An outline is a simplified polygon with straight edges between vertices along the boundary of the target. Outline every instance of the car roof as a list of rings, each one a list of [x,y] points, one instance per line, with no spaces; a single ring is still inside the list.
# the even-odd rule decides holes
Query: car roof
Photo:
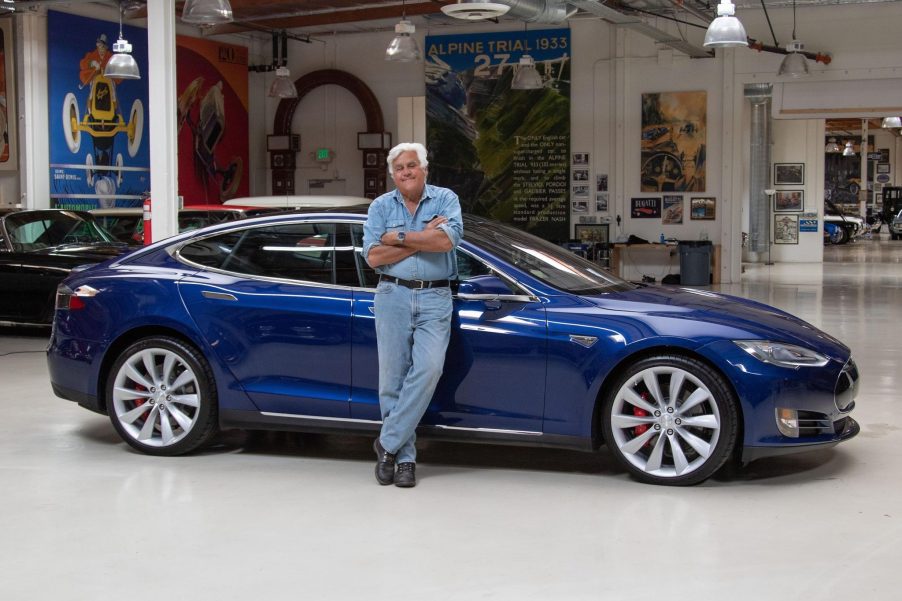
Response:
[[[304,208],[309,207],[321,208],[336,207],[349,207],[368,204],[372,201],[364,197],[335,195],[283,195],[279,196],[261,196],[236,198],[225,201],[224,204],[228,206],[238,205],[253,206],[281,207],[285,208],[300,207]]]

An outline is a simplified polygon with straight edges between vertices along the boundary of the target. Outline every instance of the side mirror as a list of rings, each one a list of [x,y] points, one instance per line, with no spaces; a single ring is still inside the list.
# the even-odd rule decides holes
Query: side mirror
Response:
[[[482,301],[496,303],[508,302],[521,303],[537,302],[539,298],[524,294],[514,294],[506,283],[500,278],[494,275],[483,275],[469,278],[460,283],[457,295],[457,299],[469,301]]]

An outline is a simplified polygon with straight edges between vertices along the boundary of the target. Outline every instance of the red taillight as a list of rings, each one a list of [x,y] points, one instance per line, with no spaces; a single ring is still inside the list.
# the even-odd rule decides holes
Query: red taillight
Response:
[[[86,308],[86,299],[95,296],[99,291],[89,286],[82,286],[73,291],[72,289],[64,285],[60,285],[57,290],[56,299],[56,310],[73,311],[80,310]]]

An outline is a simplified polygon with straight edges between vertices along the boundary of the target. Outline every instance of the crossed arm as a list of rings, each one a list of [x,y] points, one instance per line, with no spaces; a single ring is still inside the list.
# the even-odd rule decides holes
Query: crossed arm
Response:
[[[438,226],[449,221],[444,216],[438,216],[430,221],[422,231],[415,231],[407,232],[402,246],[397,236],[397,232],[386,232],[380,239],[381,244],[373,247],[368,254],[367,261],[370,266],[374,268],[387,264],[395,263],[420,251],[431,252],[446,252],[452,249],[452,242],[444,230],[440,230]]]

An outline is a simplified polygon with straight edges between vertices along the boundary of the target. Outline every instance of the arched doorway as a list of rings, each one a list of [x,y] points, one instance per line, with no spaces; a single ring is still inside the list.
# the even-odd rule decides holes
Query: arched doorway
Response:
[[[293,117],[302,99],[315,88],[325,85],[337,85],[343,87],[355,96],[363,109],[366,121],[366,134],[378,134],[358,136],[358,140],[389,140],[389,145],[382,144],[378,148],[358,146],[362,155],[361,162],[364,172],[364,196],[374,198],[386,190],[386,171],[384,167],[387,151],[390,144],[390,134],[385,136],[383,114],[378,101],[370,88],[361,80],[350,73],[333,69],[323,69],[306,74],[295,81],[298,94],[297,98],[283,99],[278,105],[274,119],[273,132],[275,136],[291,137]],[[270,150],[270,164],[272,168],[272,193],[278,195],[284,194],[290,195],[295,193],[295,173],[297,145],[288,144],[286,149]]]

